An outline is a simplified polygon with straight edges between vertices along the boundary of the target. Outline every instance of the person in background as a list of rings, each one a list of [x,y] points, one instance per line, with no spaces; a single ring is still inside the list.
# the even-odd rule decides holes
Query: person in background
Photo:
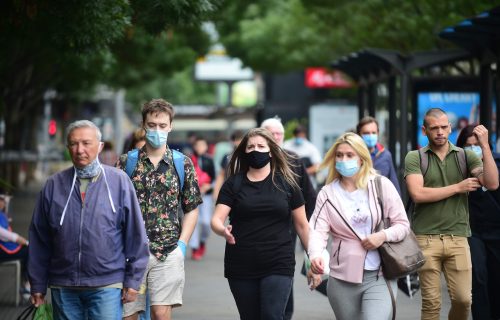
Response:
[[[148,293],[151,306],[150,311],[152,320],[170,320],[172,316],[172,308],[182,306],[182,297],[185,280],[184,259],[186,255],[186,245],[189,241],[197,222],[198,212],[198,206],[202,201],[194,166],[189,157],[181,154],[184,172],[183,185],[182,189],[179,175],[174,164],[174,151],[169,148],[167,144],[168,135],[171,131],[174,115],[174,109],[172,105],[163,99],[152,99],[144,104],[142,108],[142,123],[143,129],[146,133],[146,145],[138,151],[138,159],[134,170],[131,174],[131,179],[137,194],[146,227],[146,231],[149,242],[149,260],[143,284]],[[123,315],[126,320],[134,320],[138,318],[138,313],[146,311],[146,294],[140,293],[136,302],[125,305]],[[128,155],[122,154],[116,167],[126,171]],[[181,210],[184,214],[181,220],[180,214]]]
[[[213,190],[212,186],[215,178],[215,170],[213,161],[211,157],[207,155],[208,146],[207,142],[204,138],[198,137],[193,144],[193,153],[191,157],[195,168],[199,168],[198,181],[203,202],[199,207],[199,215],[196,227],[190,240],[189,245],[192,250],[192,260],[201,260],[205,254],[206,246],[206,242],[210,233],[210,224],[213,208],[212,192]]]
[[[4,262],[16,260],[21,260],[21,279],[23,283],[22,293],[23,295],[29,293],[29,286],[27,274],[28,242],[25,238],[12,231],[6,211],[6,195],[0,195],[0,262]]]
[[[341,135],[327,153],[321,167],[329,168],[326,184],[319,192],[315,209],[310,221],[309,252],[312,273],[322,275],[325,267],[321,252],[326,248],[329,234],[333,239],[330,255],[330,271],[327,288],[328,298],[337,320],[365,319],[376,320],[389,320],[392,313],[391,289],[395,296],[397,289],[396,280],[389,280],[384,278],[380,255],[376,249],[385,242],[399,242],[409,233],[409,225],[404,206],[393,184],[385,177],[381,176],[382,200],[383,207],[377,201],[378,196],[375,181],[377,174],[373,168],[370,154],[364,142],[357,134],[351,132]],[[377,227],[381,220],[381,208],[384,208],[384,217],[390,221],[390,227],[377,232]]]
[[[296,174],[297,182],[299,186],[305,202],[305,206],[306,216],[308,220],[312,215],[316,201],[316,191],[311,182],[307,173],[304,165],[297,155],[291,151],[285,150],[285,153],[291,169]],[[277,144],[281,147],[284,142],[284,128],[279,118],[276,117],[272,118],[268,118],[262,122],[261,127],[269,131]],[[288,320],[292,319],[294,307],[293,284],[285,312],[284,320]],[[292,245],[294,249],[296,246],[296,241],[297,237],[295,232],[295,228],[292,227],[290,231],[292,236]]]
[[[146,143],[145,132],[143,128],[140,128],[135,130],[132,136],[131,144],[129,150],[126,151],[129,151],[133,149],[141,149]]]
[[[235,150],[229,164],[229,176],[220,191],[211,225],[214,232],[226,239],[226,248],[224,262],[224,275],[227,279],[242,320],[269,319],[283,319],[293,280],[295,265],[295,257],[290,234],[290,226],[292,222],[305,248],[307,244],[309,230],[305,213],[304,201],[294,174],[287,160],[286,155],[266,129],[256,128],[249,131]],[[228,216],[230,223],[225,225]]]
[[[500,189],[490,190],[483,188],[479,188],[474,191],[469,192],[468,200],[469,208],[469,219],[471,231],[471,237],[468,238],[471,253],[472,265],[472,315],[474,320],[483,320],[500,319],[500,273]],[[473,132],[477,125],[469,125],[462,128],[457,140],[457,146],[474,152],[479,158],[483,159],[483,153],[477,137]],[[498,170],[500,170],[500,155],[496,153],[492,153]]]
[[[101,152],[99,154],[99,161],[103,164],[111,166],[115,165],[118,159],[118,155],[116,153],[114,149],[113,143],[110,141],[104,141],[103,144],[103,148]]]
[[[54,319],[69,319],[74,320],[95,319],[116,320],[122,316],[122,305],[135,300],[146,268],[148,256],[146,232],[134,188],[129,178],[124,172],[99,163],[98,154],[102,147],[100,130],[94,123],[81,119],[70,124],[67,129],[67,146],[71,155],[73,166],[50,177],[40,193],[35,206],[29,232],[28,274],[31,286],[31,302],[38,307],[44,302],[47,286],[51,287],[51,295],[54,314]]]
[[[230,137],[231,143],[234,150],[223,156],[220,165],[221,168],[218,173],[213,187],[213,200],[215,201],[222,186],[224,182],[227,177],[227,169],[232,153],[237,147],[240,143],[243,138],[244,134],[242,131],[238,130],[232,133]]]
[[[401,193],[396,171],[394,167],[391,153],[383,145],[379,143],[379,126],[377,120],[369,115],[360,120],[356,127],[356,131],[362,138],[369,149],[374,169],[378,171],[383,176],[387,177],[394,185],[399,194]]]
[[[444,273],[451,301],[448,318],[455,320],[469,320],[472,300],[471,294],[472,286],[472,267],[469,245],[467,239],[471,234],[469,224],[468,194],[483,186],[491,191],[498,188],[498,171],[488,144],[488,131],[482,124],[474,128],[473,132],[483,153],[483,163],[473,151],[465,150],[467,162],[467,172],[462,172],[458,159],[461,150],[448,140],[451,129],[451,125],[445,112],[439,108],[431,108],[425,113],[421,132],[428,138],[428,145],[422,149],[428,158],[428,167],[423,173],[421,167],[419,150],[410,151],[405,157],[405,178],[408,191],[415,204],[412,220],[412,227],[426,260],[425,264],[418,270],[421,288],[422,302],[421,319],[439,319],[441,310],[441,273]]]
[[[316,146],[309,141],[306,136],[306,128],[300,125],[298,125],[293,131],[294,139],[286,140],[283,144],[283,149],[294,152],[303,161],[304,165],[314,187],[317,185],[316,178],[316,174],[322,159],[319,151]]]

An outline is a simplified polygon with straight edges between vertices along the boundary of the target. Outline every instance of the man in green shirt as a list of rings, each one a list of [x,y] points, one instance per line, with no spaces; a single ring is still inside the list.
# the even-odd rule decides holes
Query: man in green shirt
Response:
[[[428,156],[428,169],[422,173],[418,151],[410,151],[405,158],[405,179],[409,193],[415,204],[415,210],[412,219],[412,227],[427,261],[419,271],[422,294],[422,304],[421,319],[439,319],[441,304],[441,272],[445,274],[452,307],[449,312],[449,319],[468,320],[471,306],[472,268],[469,247],[467,241],[470,231],[468,214],[467,193],[482,187],[492,190],[498,188],[498,172],[488,142],[488,131],[484,126],[480,125],[473,129],[483,153],[483,162],[472,152],[466,150],[467,168],[467,178],[464,178],[460,169],[458,157],[459,149],[447,140],[452,129],[445,112],[438,108],[432,108],[425,113],[422,131],[430,143],[423,149]]]

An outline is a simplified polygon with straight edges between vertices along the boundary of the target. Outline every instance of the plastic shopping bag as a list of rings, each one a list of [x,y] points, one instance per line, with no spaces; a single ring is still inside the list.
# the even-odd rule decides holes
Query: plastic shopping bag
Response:
[[[33,320],[52,320],[53,318],[53,314],[52,305],[50,304],[44,303],[37,308],[33,317]]]

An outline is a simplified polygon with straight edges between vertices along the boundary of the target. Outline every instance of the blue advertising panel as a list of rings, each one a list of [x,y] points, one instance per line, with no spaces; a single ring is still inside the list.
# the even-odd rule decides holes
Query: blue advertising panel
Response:
[[[419,148],[428,145],[427,137],[422,134],[421,127],[423,123],[424,114],[428,109],[437,107],[443,109],[447,114],[453,130],[449,136],[449,141],[455,144],[461,129],[470,124],[479,123],[479,104],[480,98],[479,93],[473,92],[420,92],[417,96],[418,113],[417,126],[417,142]],[[495,128],[496,109],[494,103],[493,108],[493,116],[492,123]],[[495,137],[492,137],[491,141],[496,141]]]

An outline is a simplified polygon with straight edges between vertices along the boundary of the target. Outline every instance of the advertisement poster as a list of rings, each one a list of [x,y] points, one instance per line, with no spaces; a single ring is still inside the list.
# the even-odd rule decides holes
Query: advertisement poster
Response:
[[[470,124],[475,124],[479,122],[479,102],[480,100],[479,93],[473,92],[420,92],[417,97],[418,111],[417,129],[418,145],[419,148],[428,145],[427,137],[422,134],[421,126],[423,125],[423,119],[426,111],[431,108],[435,107],[443,109],[447,114],[453,130],[449,136],[449,141],[455,144],[461,129]],[[496,128],[496,109],[494,104],[493,109],[492,126]],[[497,141],[494,135],[489,141]]]

